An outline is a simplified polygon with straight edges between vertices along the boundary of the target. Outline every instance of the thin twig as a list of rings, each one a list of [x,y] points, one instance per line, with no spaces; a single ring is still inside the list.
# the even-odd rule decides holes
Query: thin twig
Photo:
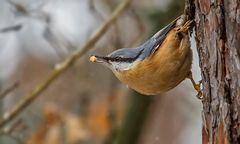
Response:
[[[139,42],[143,40],[144,39],[146,30],[144,24],[139,15],[133,7],[130,11],[132,14],[133,19],[135,20],[138,25],[137,24],[138,28],[138,32],[139,32],[137,36],[130,45],[133,46],[135,46],[139,44]]]
[[[5,127],[1,132],[0,130],[0,136],[3,135],[10,137],[12,139],[13,139],[20,144],[23,144],[23,142],[19,135],[18,136],[14,136],[13,132],[16,132],[17,128],[18,129],[22,132],[23,132],[23,128],[25,128],[25,125],[24,125],[22,120],[20,119],[14,123],[9,127]]]
[[[106,20],[103,14],[99,11],[98,10],[95,4],[95,1],[93,0],[89,0],[89,6],[91,7],[89,7],[92,12],[99,18],[99,20],[103,21]]]
[[[7,0],[7,2],[15,8],[17,12],[22,14],[27,15],[29,13],[27,9],[23,4],[15,2],[11,0]]]
[[[53,71],[48,77],[48,78],[41,83],[35,88],[34,88],[32,92],[21,100],[16,104],[14,105],[12,109],[4,114],[2,119],[0,119],[0,128],[2,127],[9,122],[15,117],[34,100],[42,93],[64,72],[75,63],[75,61],[85,54],[85,53],[91,49],[101,37],[109,28],[111,25],[117,18],[127,7],[130,3],[131,0],[124,0],[124,1],[119,4],[119,5],[110,16],[106,21],[91,37],[83,46],[74,52],[62,63],[56,66],[56,67]]]
[[[27,127],[23,122],[23,120],[22,119],[18,119],[17,121],[12,124],[10,125],[12,126],[6,127],[5,127],[3,131],[6,133],[11,134],[13,134],[13,132],[19,131],[23,132]]]
[[[22,25],[20,24],[16,24],[18,25],[15,25],[3,28],[0,29],[0,33],[4,33],[14,31],[19,31],[22,27]]]
[[[0,100],[5,98],[6,96],[17,88],[19,87],[19,83],[17,82],[15,83],[6,89],[2,92],[0,94]]]

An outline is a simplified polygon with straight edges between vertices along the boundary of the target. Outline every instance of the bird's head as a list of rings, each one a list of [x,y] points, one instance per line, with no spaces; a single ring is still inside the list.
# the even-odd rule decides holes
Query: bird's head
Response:
[[[96,56],[94,55],[90,57],[90,61],[93,62],[100,63],[106,66],[112,70],[114,72],[121,72],[126,71],[133,70],[134,66],[135,66],[146,59],[150,57],[155,53],[167,36],[168,32],[172,30],[175,26],[176,28],[176,23],[179,18],[177,18],[169,24],[159,31],[152,37],[140,46],[136,48],[125,48],[119,49],[113,52],[106,56]]]
[[[117,72],[117,73],[125,71],[129,71],[129,70],[133,69],[133,67],[141,61],[140,57],[142,53],[142,49],[140,48],[123,48],[115,51],[106,56],[100,56],[94,55],[90,57],[90,61],[93,62],[99,63],[104,65],[111,69],[113,72]]]

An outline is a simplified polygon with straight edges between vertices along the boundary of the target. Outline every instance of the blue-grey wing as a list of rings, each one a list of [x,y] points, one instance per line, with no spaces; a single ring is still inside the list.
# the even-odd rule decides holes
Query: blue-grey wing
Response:
[[[138,58],[141,54],[143,50],[143,48],[141,47],[137,47],[139,48],[122,48],[115,51],[108,55],[107,57],[122,59],[129,60],[129,61],[133,60],[132,61]]]
[[[176,19],[169,24],[159,31],[152,37],[150,39],[140,46],[141,47],[145,50],[143,50],[143,55],[141,55],[141,58],[144,59],[147,57],[151,56],[160,46],[166,37],[169,31],[173,29],[176,25],[176,23],[179,18]]]
[[[174,28],[178,19],[179,18],[177,18],[169,24],[159,31],[152,37],[147,41],[139,47],[135,48],[125,48],[119,49],[113,52],[107,56],[107,58],[113,60],[118,61],[116,60],[127,61],[133,61],[137,59],[141,59],[142,60],[152,55],[158,48],[162,43],[166,37],[169,31]]]

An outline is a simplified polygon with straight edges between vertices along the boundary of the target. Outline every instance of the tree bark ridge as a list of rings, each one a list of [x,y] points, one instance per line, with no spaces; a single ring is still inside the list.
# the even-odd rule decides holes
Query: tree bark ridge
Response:
[[[195,4],[196,39],[200,60],[200,66],[202,71],[203,87],[203,96],[204,94],[202,120],[203,118],[203,127],[202,131],[203,137],[203,144],[211,143],[214,144],[227,144],[232,143],[236,144],[240,142],[240,2],[237,0],[211,0],[213,1],[205,0],[195,0],[194,6]]]

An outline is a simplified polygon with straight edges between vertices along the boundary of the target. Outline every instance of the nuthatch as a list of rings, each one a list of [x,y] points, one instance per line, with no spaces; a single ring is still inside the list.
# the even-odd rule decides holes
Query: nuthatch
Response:
[[[191,68],[192,60],[192,52],[190,48],[190,43],[188,34],[189,28],[190,30],[191,21],[185,21],[180,17],[179,17],[159,31],[152,37],[140,46],[136,48],[125,48],[119,49],[106,56],[91,56],[89,61],[100,63],[106,66],[111,69],[118,79],[140,93],[147,95],[155,95],[160,93],[165,92],[175,87],[186,78],[189,78],[197,91],[200,92],[200,87],[196,84],[192,78]]]

